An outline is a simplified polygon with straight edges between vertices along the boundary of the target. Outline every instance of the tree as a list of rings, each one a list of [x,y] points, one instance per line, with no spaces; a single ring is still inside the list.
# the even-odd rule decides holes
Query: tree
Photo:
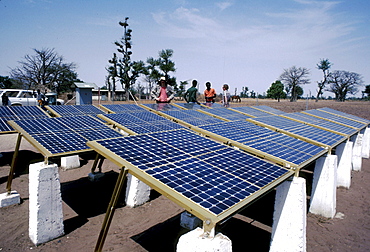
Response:
[[[290,101],[293,102],[297,101],[298,95],[297,90],[298,92],[297,87],[303,85],[308,84],[311,82],[308,78],[309,71],[307,68],[303,68],[294,66],[288,69],[284,69],[284,71],[281,75],[279,79],[283,84],[285,84],[287,92],[291,94],[291,96]]]
[[[12,69],[10,73],[12,78],[23,83],[27,89],[46,88],[53,90],[58,87],[61,82],[62,82],[66,75],[71,76],[77,77],[77,73],[73,72],[76,67],[74,63],[64,63],[63,57],[57,54],[54,49],[43,49],[41,50],[33,49],[37,55],[25,55],[24,60],[19,62],[20,66]]]
[[[0,88],[3,89],[7,89],[11,88],[13,84],[11,80],[8,76],[0,76]]]
[[[148,84],[148,94],[149,94],[153,87],[158,81],[160,79],[161,75],[158,69],[157,68],[159,65],[159,60],[152,57],[148,57],[146,63],[148,64],[144,67],[143,72],[144,76],[145,74],[145,80]]]
[[[129,100],[129,91],[131,86],[135,84],[136,80],[143,71],[144,67],[144,61],[131,61],[131,57],[132,53],[131,49],[132,45],[131,38],[132,29],[128,28],[128,17],[126,17],[124,22],[120,21],[119,24],[124,30],[123,35],[120,41],[116,41],[115,44],[118,47],[117,50],[122,55],[121,59],[119,56],[116,63],[110,61],[108,62],[114,65],[112,67],[116,69],[108,68],[110,72],[115,72],[121,84],[122,88],[124,88],[126,92],[126,99]]]
[[[334,70],[336,71],[331,72],[328,77],[328,82],[331,86],[326,90],[335,94],[335,100],[340,101],[344,102],[348,94],[356,94],[358,91],[358,87],[364,84],[361,75],[357,73],[339,70]]]
[[[267,98],[270,98],[277,99],[279,103],[280,102],[280,98],[284,98],[283,99],[286,97],[286,93],[284,91],[284,86],[281,82],[281,81],[278,80],[273,83],[272,83],[270,87],[267,91]]]
[[[331,67],[331,64],[328,59],[321,59],[321,61],[317,65],[317,69],[322,70],[323,72],[323,80],[318,82],[318,87],[316,99],[316,101],[317,103],[319,98],[323,93],[323,88],[324,90],[326,83],[327,85],[327,80],[329,72],[329,68]]]
[[[242,87],[242,92],[240,93],[240,97],[243,98],[247,98],[248,97],[248,93],[247,95],[249,89],[247,88],[249,87]]]
[[[362,92],[365,94],[367,94],[367,97],[370,98],[370,85],[366,85],[365,88],[366,89]]]
[[[171,49],[166,49],[159,52],[159,58],[158,60],[159,68],[163,73],[163,74],[166,79],[168,84],[172,86],[176,86],[176,78],[174,77],[170,77],[169,72],[174,72],[176,71],[175,64],[170,58],[173,56],[173,50]]]

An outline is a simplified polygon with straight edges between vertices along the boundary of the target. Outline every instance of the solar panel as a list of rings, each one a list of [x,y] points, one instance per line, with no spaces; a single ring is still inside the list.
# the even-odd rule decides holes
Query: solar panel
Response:
[[[210,109],[202,111],[204,113],[212,115],[217,117],[221,119],[224,119],[232,121],[245,120],[252,117],[249,116],[226,108],[212,108],[214,109]]]
[[[235,107],[231,109],[245,114],[251,117],[258,117],[267,116],[271,116],[271,113],[265,112],[252,107]]]
[[[173,111],[169,110],[171,111],[161,111],[162,114],[173,119],[179,120],[184,124],[186,124],[190,126],[196,126],[212,124],[222,122],[223,120],[214,117],[195,110],[181,110]]]
[[[170,130],[183,128],[185,127],[158,115],[145,110],[144,112],[131,113],[111,114],[102,115],[101,118],[106,121],[131,134],[135,133],[140,134]]]
[[[224,108],[224,106],[220,103],[202,103],[202,106],[210,108]]]
[[[121,134],[102,123],[88,116],[76,116],[74,117],[64,117],[22,120],[10,121],[9,124],[15,128],[20,133],[45,156],[48,157],[64,155],[91,150],[86,144],[86,142],[92,140],[122,137],[122,134]]]
[[[285,114],[286,113],[282,111],[265,105],[260,105],[258,106],[252,106],[252,108],[258,109],[263,111],[266,112],[277,115]]]
[[[134,104],[103,104],[105,105],[100,105],[102,109],[110,113],[133,113],[146,111],[146,110],[138,105]]]
[[[326,113],[329,113],[334,114],[339,116],[351,119],[355,121],[361,122],[363,123],[370,124],[370,120],[369,120],[356,116],[346,113],[340,111],[325,107],[326,108],[321,108],[317,110],[328,112]]]
[[[157,111],[165,111],[180,110],[184,110],[180,108],[168,103],[157,103],[155,104],[141,104],[145,107],[152,110]]]
[[[298,138],[318,144],[323,145],[330,147],[334,147],[342,142],[346,140],[346,136],[338,134],[319,128],[315,127],[295,121],[283,117],[277,116],[271,116],[267,117],[253,118],[248,121],[250,121],[263,126],[268,127],[274,130],[279,130],[284,133],[293,135]]]
[[[174,105],[184,109],[195,110],[202,109],[204,109],[207,108],[203,106],[195,103],[175,103]]]
[[[317,117],[334,122],[350,127],[360,130],[367,126],[366,125],[366,124],[342,117],[324,112],[325,111],[315,110],[306,110],[308,111],[304,111],[300,112],[302,113]]]
[[[256,198],[274,187],[291,176],[293,172],[248,154],[223,145],[185,130],[172,131],[104,140],[87,143],[95,150],[120,166],[126,168],[132,174],[150,186],[203,220],[209,220],[214,225],[242,208]]]
[[[309,143],[281,133],[262,127],[246,121],[235,121],[233,122],[225,122],[211,125],[199,126],[201,133],[223,142],[228,142],[242,149],[275,162],[288,166],[297,167],[301,167],[307,164],[326,152],[328,151],[325,148],[315,145]]]
[[[7,124],[7,121],[12,120],[24,120],[29,119],[48,118],[49,116],[48,114],[43,111],[40,107],[36,106],[0,106],[0,133],[6,133],[15,132],[14,129]]]
[[[282,116],[289,119],[304,123],[321,128],[322,128],[335,133],[344,135],[348,136],[352,136],[352,135],[357,133],[357,130],[353,128],[347,126],[315,117],[305,114],[298,112],[294,112],[296,113],[287,113],[280,116]]]

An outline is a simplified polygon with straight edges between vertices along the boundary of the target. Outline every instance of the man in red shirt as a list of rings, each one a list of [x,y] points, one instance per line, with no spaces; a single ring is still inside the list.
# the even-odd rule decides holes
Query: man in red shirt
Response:
[[[206,103],[213,103],[215,102],[214,98],[216,98],[216,93],[215,89],[211,88],[211,84],[210,82],[206,82],[206,88],[204,92],[204,96],[205,96]]]

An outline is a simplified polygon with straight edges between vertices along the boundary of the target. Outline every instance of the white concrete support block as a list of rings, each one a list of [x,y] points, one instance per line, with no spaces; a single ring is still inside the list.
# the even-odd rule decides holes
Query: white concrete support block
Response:
[[[359,132],[355,138],[353,149],[352,160],[352,167],[354,171],[361,171],[362,161],[362,142],[363,134],[360,134]]]
[[[202,227],[203,221],[198,218],[190,213],[186,211],[182,213],[180,217],[180,226],[187,229],[192,230],[193,230],[198,227]]]
[[[78,168],[80,167],[80,162],[79,155],[71,155],[73,156],[69,156],[61,157],[61,168],[64,170],[66,170]]]
[[[10,194],[6,193],[8,192],[0,194],[0,208],[12,205],[19,204],[20,204],[20,195],[15,191],[11,191],[11,193]]]
[[[204,232],[202,228],[198,228],[191,231],[181,236],[177,245],[176,251],[179,252],[190,252],[188,251],[195,252],[232,252],[232,243],[230,239],[226,236],[220,233],[213,237],[204,237]]]
[[[31,164],[29,168],[29,236],[33,243],[37,245],[50,241],[64,234],[62,203],[60,187],[60,181],[58,171],[58,166],[55,164],[50,164],[38,163]]]
[[[362,157],[365,158],[369,158],[370,156],[370,128],[366,127],[363,134],[362,145]]]
[[[343,143],[336,147],[336,154],[338,158],[337,179],[337,187],[343,187],[348,189],[350,187],[351,181],[352,162],[352,158],[353,142],[349,141],[346,141],[348,142]]]
[[[302,252],[306,251],[306,230],[307,220],[306,183],[305,178],[294,177],[292,181],[286,181],[277,187],[275,199],[271,241],[270,248],[270,252],[278,252],[283,251],[290,252]]]
[[[327,155],[326,157],[322,157],[317,160],[315,166],[313,180],[309,212],[323,216],[329,218],[334,218],[336,211],[336,198],[337,176],[337,164],[338,164],[336,155]]]
[[[151,188],[143,182],[138,179],[130,174],[128,174],[127,177],[126,199],[126,205],[133,207],[139,206],[145,203],[149,200],[150,196],[150,192]]]

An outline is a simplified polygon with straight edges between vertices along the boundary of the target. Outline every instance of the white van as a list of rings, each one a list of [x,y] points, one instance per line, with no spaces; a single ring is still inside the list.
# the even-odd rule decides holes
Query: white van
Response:
[[[38,105],[37,98],[37,93],[32,90],[14,89],[0,89],[0,96],[1,98],[4,93],[8,96],[9,100],[8,106],[21,106]],[[60,99],[57,99],[57,104],[60,105],[64,104],[64,101]]]

